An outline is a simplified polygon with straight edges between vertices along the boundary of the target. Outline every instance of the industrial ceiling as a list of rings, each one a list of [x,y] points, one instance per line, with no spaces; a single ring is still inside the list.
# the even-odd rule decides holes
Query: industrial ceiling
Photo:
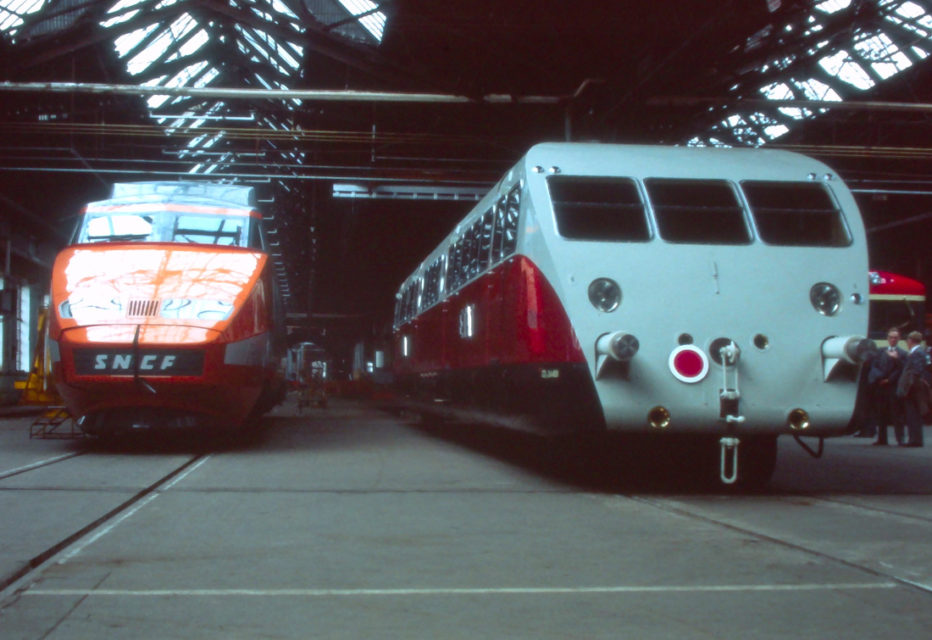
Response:
[[[299,337],[352,339],[386,330],[396,286],[471,205],[532,143],[548,140],[777,147],[803,151],[827,162],[856,189],[870,233],[872,266],[900,271],[932,285],[932,265],[926,249],[932,228],[932,3],[928,0],[670,0],[663,2],[534,0],[0,0],[0,209],[3,233],[28,278],[46,279],[49,256],[64,243],[83,202],[105,197],[111,182],[150,179],[210,178],[257,185],[291,311]]]

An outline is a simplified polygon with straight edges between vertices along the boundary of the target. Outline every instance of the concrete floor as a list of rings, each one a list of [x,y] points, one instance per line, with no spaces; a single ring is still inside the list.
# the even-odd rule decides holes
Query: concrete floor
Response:
[[[25,572],[0,594],[0,638],[724,638],[918,638],[932,633],[932,450],[872,447],[867,439],[846,438],[827,441],[824,459],[813,460],[790,439],[781,438],[779,462],[771,489],[753,496],[696,488],[651,458],[605,447],[565,452],[528,437],[475,428],[452,430],[425,428],[362,404],[345,401],[298,415],[290,401],[265,418],[265,431],[250,440],[169,443],[146,439],[106,448],[87,440],[29,440],[27,416],[0,420],[0,474],[20,470],[0,480],[0,581]]]

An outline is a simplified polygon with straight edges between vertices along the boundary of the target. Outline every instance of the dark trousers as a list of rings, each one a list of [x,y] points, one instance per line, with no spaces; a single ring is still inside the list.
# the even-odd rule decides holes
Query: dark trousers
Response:
[[[887,431],[888,425],[893,425],[895,438],[898,443],[904,442],[904,425],[903,404],[895,395],[895,385],[875,386],[871,390],[871,408],[872,412],[870,425],[877,425],[878,443],[888,444]]]
[[[921,412],[918,400],[915,387],[904,400],[906,422],[909,438],[909,444],[923,446],[923,425]]]

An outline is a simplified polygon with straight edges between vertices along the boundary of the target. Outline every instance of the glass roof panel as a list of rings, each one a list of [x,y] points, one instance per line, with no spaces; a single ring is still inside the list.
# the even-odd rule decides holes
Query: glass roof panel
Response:
[[[890,78],[913,65],[913,61],[883,29],[883,22],[878,27],[852,28],[848,40],[821,41],[811,46],[807,52],[830,77],[839,80],[835,86],[811,77],[793,77],[797,56],[783,54],[763,65],[760,71],[784,70],[787,75],[782,81],[771,82],[758,89],[764,97],[774,100],[803,99],[807,100],[840,101],[849,90],[859,93],[874,88],[878,83]],[[716,131],[730,131],[733,138],[741,144],[760,144],[789,132],[787,123],[766,123],[755,114],[730,116],[705,133],[690,140],[688,145],[722,144],[721,138],[714,135]],[[907,30],[932,45],[932,17],[918,3],[908,0],[878,0],[884,20],[902,30]],[[827,0],[814,5],[815,12],[807,19],[806,37],[826,31],[821,22],[825,16],[851,7],[851,0]],[[782,106],[774,111],[793,120],[811,118],[826,110],[786,107]],[[910,42],[909,52],[918,60],[929,55],[920,42]]]
[[[127,21],[137,15],[138,11],[135,7],[146,1],[144,0],[121,0],[108,10],[107,15],[112,16],[101,22],[101,26],[108,28]]]
[[[0,32],[7,33],[14,35],[23,23],[23,16],[36,12],[43,8],[45,0],[2,0],[0,3]]]
[[[842,49],[834,54],[822,58],[818,63],[832,76],[834,76],[861,90],[865,90],[869,89],[875,85],[869,74],[858,63],[856,59],[846,50]]]
[[[359,16],[359,23],[379,42],[381,42],[384,32],[386,21],[386,17],[384,13],[377,10],[380,7],[375,3],[369,0],[339,0],[342,5],[354,16]]]

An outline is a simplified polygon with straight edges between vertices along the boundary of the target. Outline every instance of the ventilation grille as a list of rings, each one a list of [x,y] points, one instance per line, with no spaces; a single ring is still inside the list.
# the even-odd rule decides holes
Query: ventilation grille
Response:
[[[159,315],[160,304],[159,300],[140,299],[133,299],[128,302],[126,317],[155,317]]]

